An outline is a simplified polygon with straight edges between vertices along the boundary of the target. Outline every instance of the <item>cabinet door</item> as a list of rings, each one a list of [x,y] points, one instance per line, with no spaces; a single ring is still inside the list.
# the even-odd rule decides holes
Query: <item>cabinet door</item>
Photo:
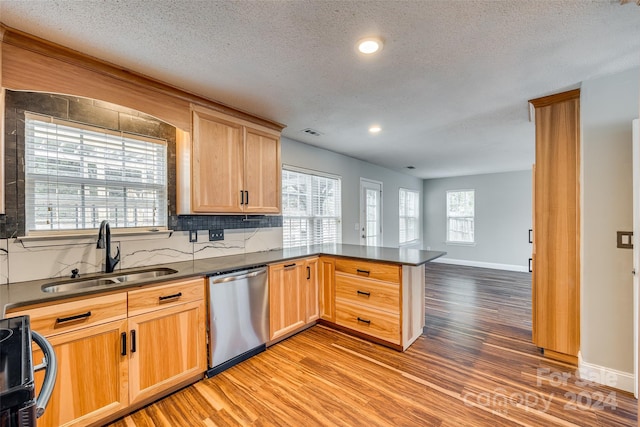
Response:
[[[335,323],[336,320],[335,315],[335,260],[332,258],[324,257],[320,257],[320,285],[319,296],[320,318]]]
[[[283,263],[269,266],[269,289],[270,311],[270,339],[274,339],[293,331],[305,325],[306,321],[306,304],[304,288],[300,285],[305,282],[304,277],[304,261],[298,260],[287,263]]]
[[[244,188],[246,196],[244,208],[244,213],[281,213],[281,177],[280,144],[279,137],[274,135],[247,127],[245,131],[245,137]]]
[[[242,126],[205,113],[200,111],[193,111],[193,118],[192,197],[192,211],[200,213],[213,213],[242,212],[241,197],[243,174],[243,137]]]
[[[206,371],[205,301],[197,301],[135,316],[129,318],[130,384],[130,399],[133,404]]]
[[[306,274],[305,278],[306,296],[306,322],[308,323],[319,319],[319,303],[318,299],[319,287],[318,274],[319,262],[318,258],[315,258],[306,260],[304,273]]]
[[[90,424],[128,406],[128,391],[127,384],[128,368],[127,355],[123,355],[122,334],[126,333],[127,320],[120,320],[71,332],[61,334],[48,338],[56,354],[58,367],[56,383],[49,403],[43,416],[38,419],[38,427],[49,426],[82,426]],[[34,345],[34,363],[40,363],[43,357],[42,352]],[[39,392],[44,376],[43,371],[36,373],[37,394]]]

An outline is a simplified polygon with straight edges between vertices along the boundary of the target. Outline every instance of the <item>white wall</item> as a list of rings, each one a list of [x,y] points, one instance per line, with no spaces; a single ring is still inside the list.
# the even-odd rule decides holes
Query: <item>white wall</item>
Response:
[[[582,160],[582,201],[581,320],[581,360],[591,364],[629,373],[633,373],[633,330],[632,249],[616,249],[616,231],[629,231],[633,230],[632,203],[632,120],[638,117],[638,104],[640,72],[637,68],[625,72],[583,82],[581,89]]]
[[[500,268],[521,271],[528,271],[528,260],[531,256],[531,246],[528,242],[528,232],[532,223],[532,181],[531,170],[424,180],[424,248],[435,250],[446,251],[447,255],[442,260],[449,259],[461,264],[481,266],[491,268]],[[470,189],[475,190],[475,242],[474,246],[450,244],[446,243],[446,191]]]
[[[360,177],[383,182],[383,246],[392,247],[397,247],[399,243],[399,188],[406,188],[418,191],[422,194],[422,180],[412,176],[394,171],[343,155],[288,139],[282,137],[282,150],[281,154],[283,165],[289,165],[342,176],[342,242],[348,244],[360,244],[359,231],[355,229],[355,225],[359,223],[359,201]]]

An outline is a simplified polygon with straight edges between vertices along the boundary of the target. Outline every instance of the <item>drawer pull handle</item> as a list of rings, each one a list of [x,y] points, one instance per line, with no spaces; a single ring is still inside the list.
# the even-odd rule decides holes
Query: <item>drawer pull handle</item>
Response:
[[[294,263],[285,265],[284,266],[285,269],[293,267],[297,266],[296,265],[296,263]]]
[[[372,320],[361,319],[363,318],[357,317],[357,321],[360,322],[364,323],[368,325],[370,325],[371,321]]]
[[[127,352],[127,346],[126,342],[127,342],[126,332],[122,332],[121,335],[121,354],[122,356],[126,356]]]
[[[366,292],[358,290],[357,289],[357,294],[359,295],[363,295],[369,297],[370,297],[370,292]]]
[[[307,268],[307,280],[310,280],[311,276],[311,273],[310,266],[305,267]]]
[[[182,294],[180,291],[179,293],[165,296],[161,296],[159,297],[159,301],[165,301],[171,299],[179,298],[183,295]]]
[[[70,322],[90,317],[92,315],[91,311],[88,311],[88,312],[72,316],[59,318],[56,319],[56,324],[62,324],[60,323]]]
[[[356,270],[357,274],[361,274],[364,275],[369,276],[370,272],[371,271],[358,269]]]
[[[135,353],[136,351],[136,332],[135,330],[131,330],[130,332],[131,336],[131,353]]]

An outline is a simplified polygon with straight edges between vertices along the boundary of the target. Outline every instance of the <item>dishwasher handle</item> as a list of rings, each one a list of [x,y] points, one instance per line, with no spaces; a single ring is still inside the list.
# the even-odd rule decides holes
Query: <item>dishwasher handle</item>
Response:
[[[235,275],[232,275],[224,277],[212,278],[211,281],[212,284],[226,283],[240,280],[252,278],[257,276],[262,275],[267,273],[267,269],[265,268],[260,270],[239,272]]]

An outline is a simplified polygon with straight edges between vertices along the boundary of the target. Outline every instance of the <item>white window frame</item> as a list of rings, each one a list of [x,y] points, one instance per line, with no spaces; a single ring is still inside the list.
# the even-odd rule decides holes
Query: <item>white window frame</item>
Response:
[[[420,209],[420,191],[418,190],[411,189],[400,187],[398,192],[399,198],[399,232],[398,236],[399,240],[399,246],[409,246],[419,244],[421,241],[421,233],[420,220],[421,216]],[[410,193],[415,193],[417,202],[416,211],[416,216],[410,216],[406,214],[407,209],[404,205],[405,215],[402,214],[403,210],[403,206],[401,202],[402,198],[401,196],[404,191],[405,194]],[[407,226],[410,219],[415,219],[416,239],[407,240],[403,241],[401,231],[403,220],[405,224],[405,236],[409,227]],[[404,199],[406,205],[406,195]]]
[[[336,222],[336,242],[324,242],[327,243],[334,243],[339,244],[342,240],[342,176],[331,174],[324,172],[288,165],[283,165],[282,167],[284,179],[284,172],[287,171],[324,178],[334,179],[337,180],[340,186],[340,196],[338,203],[339,215],[334,217],[321,217],[313,215],[313,208],[311,215],[300,216],[298,215],[293,216],[287,215],[284,198],[285,192],[284,183],[282,189],[283,201],[282,206],[283,228],[283,248],[296,247],[287,245],[285,234],[287,232],[287,228],[286,224],[287,218],[294,218],[300,220],[308,220],[308,229],[313,229],[313,222],[319,219],[329,219],[334,218]],[[307,241],[307,245],[320,244],[316,242],[309,242],[309,235]],[[310,200],[313,195],[309,195]]]
[[[92,233],[98,228],[103,219],[109,220],[112,230],[116,229],[123,232],[167,231],[168,219],[168,169],[167,140],[107,129],[29,112],[25,116],[25,131],[27,121],[32,120],[69,127],[82,131],[95,132],[115,137],[164,146],[164,161],[159,176],[161,181],[149,183],[128,181],[124,176],[120,179],[105,179],[97,180],[86,177],[62,177],[29,171],[28,162],[30,161],[28,148],[31,144],[27,142],[28,135],[25,136],[25,234],[32,236],[80,235]],[[73,228],[69,227],[58,228],[53,223],[50,229],[40,228],[35,225],[38,221],[34,199],[31,192],[35,184],[47,183],[54,186],[58,183],[73,185],[89,185],[115,188],[121,185],[125,191],[132,190],[155,191],[158,195],[155,202],[150,205],[154,212],[153,220],[139,226],[131,226],[131,219],[119,221],[115,218],[109,218],[107,212],[114,208],[107,203],[96,207],[99,217],[87,223],[84,219],[80,222],[84,227]],[[83,200],[84,196],[79,196],[81,210],[86,210],[87,206]],[[130,209],[122,212],[123,218],[132,213]],[[58,204],[54,202],[51,209],[58,209]],[[129,200],[125,195],[117,200]],[[98,167],[104,166],[97,162]]]
[[[447,190],[446,193],[445,207],[446,211],[446,244],[473,246],[476,244],[475,233],[475,189],[460,189],[458,190]],[[449,194],[454,193],[462,193],[464,192],[471,192],[473,195],[473,214],[469,216],[450,216],[449,207]],[[450,239],[451,235],[451,231],[450,227],[452,219],[457,219],[470,221],[472,225],[473,232],[471,241],[465,240],[456,240]]]

